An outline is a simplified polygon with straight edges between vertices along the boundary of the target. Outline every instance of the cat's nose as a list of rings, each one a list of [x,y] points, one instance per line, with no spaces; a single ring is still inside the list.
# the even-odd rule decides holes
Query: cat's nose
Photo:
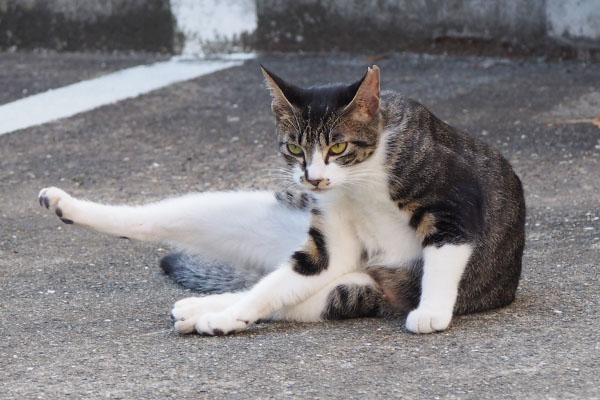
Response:
[[[308,170],[309,169],[305,170],[304,177],[306,181],[307,182],[315,186],[316,187],[318,187],[320,183],[324,180],[323,178],[319,178],[313,177],[311,173],[310,174]],[[316,174],[317,177],[321,174]]]
[[[312,180],[307,178],[307,180],[308,182],[316,187],[318,187],[318,185],[324,180],[322,179],[316,179]]]

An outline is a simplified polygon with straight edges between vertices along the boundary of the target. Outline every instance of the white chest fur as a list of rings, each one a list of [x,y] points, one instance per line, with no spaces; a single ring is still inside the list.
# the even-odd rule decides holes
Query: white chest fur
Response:
[[[422,248],[414,230],[409,225],[409,216],[398,209],[396,205],[389,197],[386,187],[374,187],[357,193],[346,198],[345,210],[355,232],[368,256],[368,265],[383,265],[391,267],[401,266],[412,260],[421,257]]]
[[[399,267],[422,256],[422,247],[416,233],[409,225],[409,214],[399,210],[397,206],[391,199],[389,194],[388,179],[384,168],[386,136],[384,132],[381,144],[370,159],[351,168],[357,168],[362,178],[360,185],[348,185],[338,192],[323,199],[327,208],[336,210],[347,223],[345,226],[353,230],[361,245],[368,256],[367,265],[379,265],[391,267]]]

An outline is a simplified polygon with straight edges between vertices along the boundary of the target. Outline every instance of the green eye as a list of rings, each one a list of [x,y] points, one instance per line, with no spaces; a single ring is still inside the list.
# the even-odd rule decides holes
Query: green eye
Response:
[[[294,155],[301,155],[303,152],[302,148],[296,145],[292,144],[287,144],[287,148],[291,154],[292,153]]]
[[[338,155],[344,152],[347,146],[347,143],[345,142],[341,143],[339,143],[334,145],[330,147],[329,151],[333,154]]]

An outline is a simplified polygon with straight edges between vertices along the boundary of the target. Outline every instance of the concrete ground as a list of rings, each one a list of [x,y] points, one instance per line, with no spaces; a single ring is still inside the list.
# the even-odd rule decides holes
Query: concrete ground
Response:
[[[590,124],[552,125],[559,120],[600,116],[600,69],[597,64],[395,54],[376,60],[382,71],[383,89],[395,89],[428,105],[439,117],[501,149],[523,179],[528,203],[527,242],[522,279],[515,304],[500,310],[456,318],[447,332],[424,336],[408,334],[399,320],[361,319],[312,324],[274,323],[260,325],[241,334],[224,337],[181,336],[173,331],[168,313],[174,300],[190,295],[163,275],[156,264],[170,250],[163,246],[114,239],[63,224],[36,204],[39,188],[55,184],[74,195],[97,201],[137,204],[191,191],[274,187],[267,169],[278,164],[273,119],[257,62],[261,62],[285,78],[302,85],[358,79],[375,59],[356,55],[325,54],[265,56],[239,67],[209,75],[60,121],[0,136],[0,399],[35,398],[319,398],[600,399],[600,292],[599,288],[600,234],[600,129]],[[23,56],[17,67],[1,68],[3,102],[20,97],[24,88],[55,86],[97,74],[103,55],[57,55],[80,62],[80,67],[66,70],[61,62],[47,62],[33,55]],[[152,57],[131,55],[122,65],[151,61]],[[117,62],[113,56],[106,56],[106,66]]]

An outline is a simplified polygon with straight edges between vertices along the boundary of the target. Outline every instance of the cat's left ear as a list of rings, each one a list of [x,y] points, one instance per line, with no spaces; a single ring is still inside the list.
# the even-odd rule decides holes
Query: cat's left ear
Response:
[[[353,99],[343,111],[347,114],[349,118],[362,122],[368,122],[379,112],[380,100],[380,71],[378,65],[373,65],[373,67],[368,68],[366,75],[364,76],[356,93]]]

